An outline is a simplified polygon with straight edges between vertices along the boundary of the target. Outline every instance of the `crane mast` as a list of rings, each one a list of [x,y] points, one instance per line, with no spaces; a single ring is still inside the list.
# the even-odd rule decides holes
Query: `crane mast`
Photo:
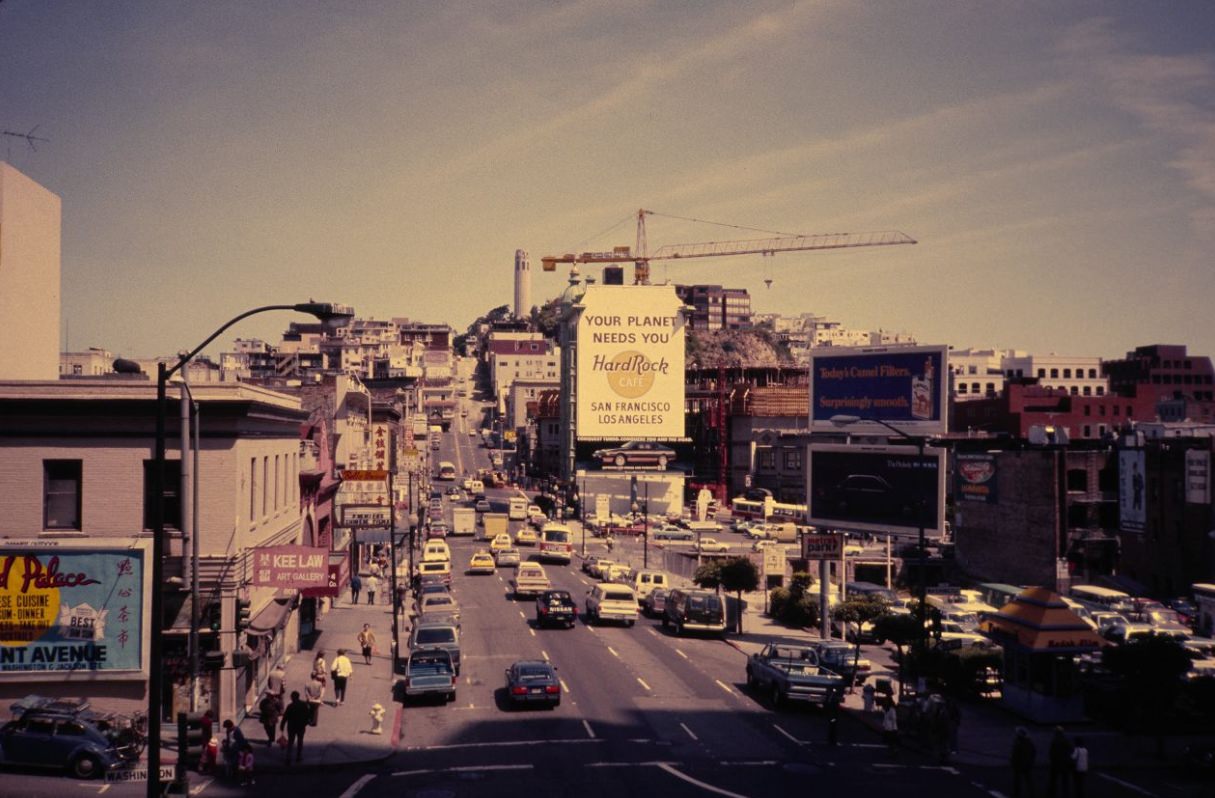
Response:
[[[611,251],[570,253],[559,256],[546,256],[542,258],[542,269],[547,272],[555,271],[557,263],[588,263],[593,264],[634,263],[634,285],[649,285],[650,262],[698,258],[757,254],[769,256],[784,252],[838,249],[907,244],[917,244],[915,239],[899,231],[881,231],[857,233],[839,233],[808,235],[777,235],[766,238],[663,245],[652,253],[647,252],[645,216],[653,212],[642,209],[637,213],[637,237],[634,251],[626,246],[615,247]]]

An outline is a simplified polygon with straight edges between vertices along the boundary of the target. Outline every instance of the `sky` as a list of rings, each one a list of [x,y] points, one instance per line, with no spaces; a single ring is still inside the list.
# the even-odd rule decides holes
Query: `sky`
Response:
[[[76,351],[97,346],[127,357],[165,355],[194,347],[225,321],[253,306],[314,300],[351,303],[360,317],[445,322],[461,331],[488,309],[513,302],[513,252],[532,255],[534,305],[563,291],[567,272],[542,273],[540,256],[634,244],[636,209],[660,212],[647,220],[648,246],[761,237],[740,227],[804,234],[900,230],[917,245],[708,259],[652,266],[652,280],[747,288],[756,313],[821,314],[848,327],[906,332],[923,343],[1113,358],[1148,343],[1185,343],[1193,354],[1215,356],[1215,262],[1215,5],[1208,2],[1032,2],[608,0],[457,2],[255,0],[194,2],[3,0],[0,4],[0,130],[35,133],[44,143],[0,136],[0,157],[62,198],[62,347]],[[276,313],[249,318],[224,336],[276,340],[297,315]]]

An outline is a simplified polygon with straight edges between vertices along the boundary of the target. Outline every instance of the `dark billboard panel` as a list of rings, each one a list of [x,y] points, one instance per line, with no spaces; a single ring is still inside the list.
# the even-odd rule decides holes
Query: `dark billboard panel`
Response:
[[[940,434],[946,431],[947,368],[947,348],[943,346],[904,346],[900,347],[847,348],[834,347],[813,350],[810,361],[810,422],[812,430],[838,429],[831,419],[840,416],[854,416],[858,420],[847,429],[853,433],[890,434],[879,422],[886,422],[909,434]]]
[[[937,536],[942,526],[942,510],[944,498],[944,474],[943,451],[928,448],[920,458],[916,447],[900,446],[869,447],[864,446],[811,445],[809,467],[810,523],[817,526],[858,531],[891,532],[898,534],[917,533],[922,523],[927,535]]]

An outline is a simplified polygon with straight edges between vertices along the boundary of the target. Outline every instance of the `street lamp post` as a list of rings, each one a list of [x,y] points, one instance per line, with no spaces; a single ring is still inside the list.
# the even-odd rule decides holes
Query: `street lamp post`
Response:
[[[643,507],[644,516],[643,537],[643,568],[648,569],[648,533],[649,529],[648,520],[649,515],[648,498],[648,480],[644,484],[644,493],[645,495]]]
[[[918,491],[917,499],[918,551],[918,570],[917,589],[918,607],[917,669],[922,667],[923,656],[927,646],[927,617],[926,604],[927,582],[924,498],[922,491]],[[914,436],[885,421],[877,418],[846,415],[836,415],[829,420],[837,426],[844,427],[861,421],[878,424],[915,445],[917,449],[917,467],[923,463],[926,440],[925,436]]]
[[[309,302],[290,305],[270,305],[251,309],[226,322],[192,350],[179,356],[175,364],[169,368],[164,361],[158,362],[154,452],[154,463],[152,471],[152,546],[150,574],[150,621],[148,653],[149,666],[147,731],[148,775],[146,795],[150,798],[157,798],[161,795],[160,768],[160,755],[163,702],[163,649],[162,640],[164,607],[163,596],[163,564],[165,545],[164,493],[166,456],[166,433],[168,406],[166,388],[169,379],[228,328],[249,316],[273,310],[291,310],[312,314],[323,322],[343,322],[353,317],[353,311],[345,306],[328,303]],[[178,780],[184,779],[184,774],[179,772]]]

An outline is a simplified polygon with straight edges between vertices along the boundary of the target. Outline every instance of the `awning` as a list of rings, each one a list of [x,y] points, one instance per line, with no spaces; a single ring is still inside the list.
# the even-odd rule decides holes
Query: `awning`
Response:
[[[276,596],[251,619],[247,632],[251,636],[270,635],[285,626],[291,611],[293,601],[298,591],[280,590]]]

